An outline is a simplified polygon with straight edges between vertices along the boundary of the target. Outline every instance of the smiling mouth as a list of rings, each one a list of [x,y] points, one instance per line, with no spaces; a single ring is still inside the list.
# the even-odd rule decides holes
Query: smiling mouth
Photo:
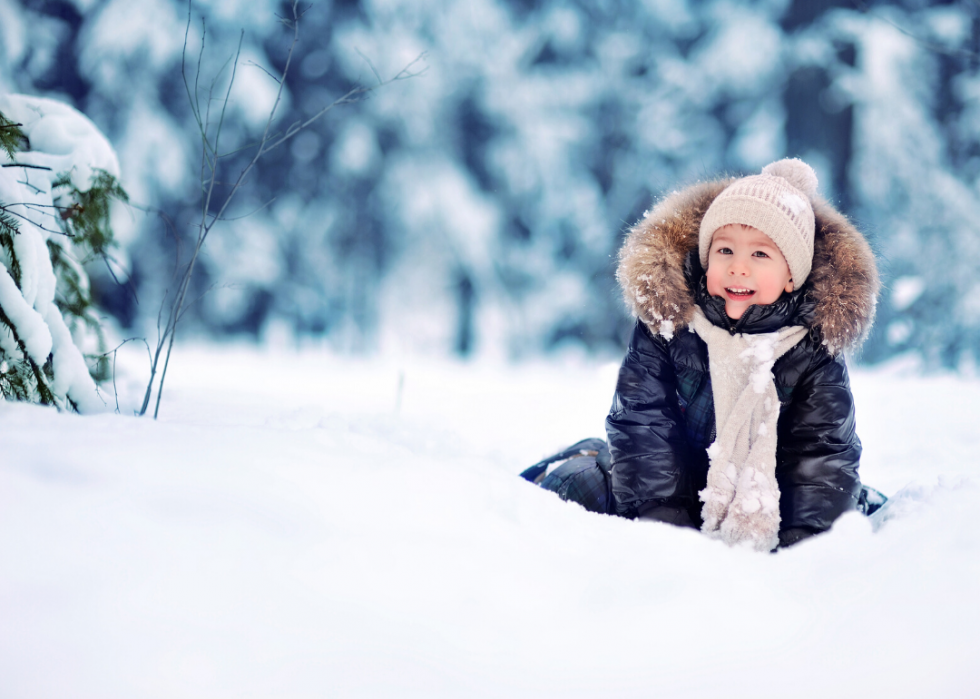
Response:
[[[751,298],[756,291],[738,287],[730,287],[725,289],[726,293],[731,300],[745,300]]]

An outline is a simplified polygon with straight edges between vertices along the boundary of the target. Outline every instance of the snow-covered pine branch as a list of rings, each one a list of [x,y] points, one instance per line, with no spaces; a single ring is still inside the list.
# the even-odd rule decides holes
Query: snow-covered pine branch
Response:
[[[108,211],[112,199],[127,199],[117,182],[119,163],[110,143],[86,117],[67,105],[49,99],[20,95],[0,95],[0,396],[86,412],[102,411],[106,406],[97,393],[96,381],[106,378],[105,340],[98,316],[93,310],[88,278],[82,263],[95,256],[106,257],[113,244]]]

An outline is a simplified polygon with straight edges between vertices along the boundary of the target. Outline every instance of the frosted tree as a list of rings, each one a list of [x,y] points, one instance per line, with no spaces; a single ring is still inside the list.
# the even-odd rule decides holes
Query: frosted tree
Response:
[[[929,7],[912,11],[884,10],[866,16],[840,15],[829,25],[841,36],[850,35],[857,48],[856,71],[841,82],[856,103],[855,140],[861,145],[850,164],[851,185],[854,196],[854,215],[875,233],[885,268],[885,292],[878,322],[880,329],[864,352],[871,359],[882,359],[898,352],[917,351],[928,365],[954,367],[980,361],[980,263],[980,239],[976,234],[980,210],[978,99],[980,84],[977,68],[980,27],[961,7]]]
[[[95,383],[106,376],[105,337],[93,305],[84,263],[97,256],[108,261],[113,242],[109,219],[110,201],[127,197],[117,182],[118,162],[107,140],[86,117],[67,105],[48,99],[18,95],[0,95],[0,274],[0,397],[91,413],[105,408]]]

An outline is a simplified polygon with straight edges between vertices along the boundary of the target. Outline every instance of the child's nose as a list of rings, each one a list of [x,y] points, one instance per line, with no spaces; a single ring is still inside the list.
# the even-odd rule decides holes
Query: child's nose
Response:
[[[729,268],[729,274],[736,276],[744,276],[748,274],[748,267],[743,261],[739,260],[733,260]]]

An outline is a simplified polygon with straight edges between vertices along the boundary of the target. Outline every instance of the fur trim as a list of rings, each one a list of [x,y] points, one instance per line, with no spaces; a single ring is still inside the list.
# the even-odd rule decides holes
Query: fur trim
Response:
[[[713,199],[734,180],[724,179],[697,184],[668,196],[647,213],[630,231],[620,252],[617,276],[629,309],[653,331],[669,340],[676,331],[690,324],[695,305],[694,293],[688,286],[684,273],[685,258],[691,250],[697,249],[700,223]],[[880,284],[873,253],[861,233],[842,215],[825,202],[814,200],[815,225],[813,266],[808,280],[816,305],[812,328],[817,330],[831,354],[856,350],[866,337],[873,323]]]

